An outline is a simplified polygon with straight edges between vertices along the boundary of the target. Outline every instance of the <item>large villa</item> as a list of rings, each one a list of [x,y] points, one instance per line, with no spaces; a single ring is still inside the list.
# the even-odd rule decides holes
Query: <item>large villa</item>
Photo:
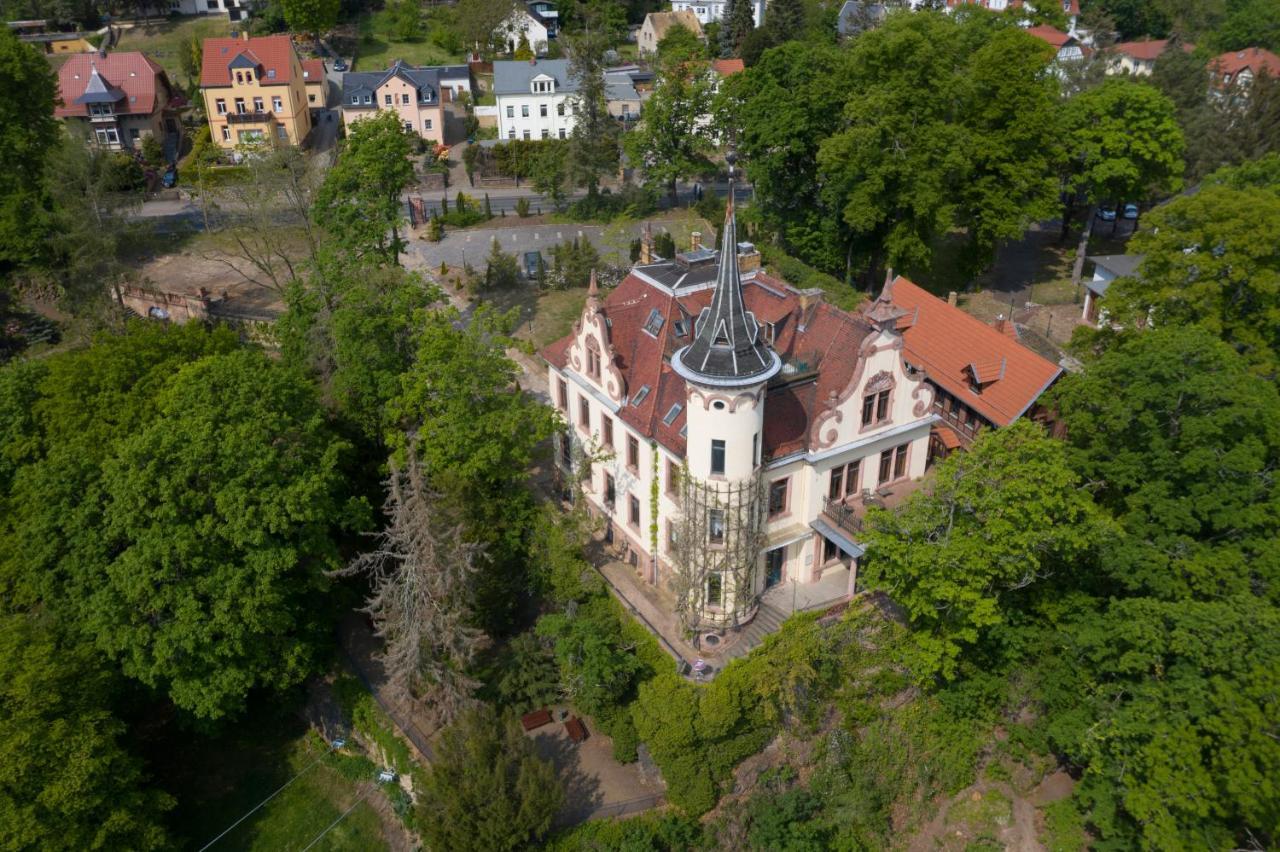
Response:
[[[608,534],[624,551],[638,583],[663,588],[682,630],[710,636],[749,623],[780,586],[818,602],[848,597],[856,588],[862,518],[869,505],[894,505],[909,493],[936,455],[961,447],[982,427],[1005,424],[1027,413],[1060,370],[1013,339],[1016,331],[987,325],[903,279],[890,277],[878,299],[856,314],[826,303],[820,290],[799,290],[765,273],[751,244],[738,242],[733,201],[729,202],[719,251],[697,243],[672,258],[658,258],[646,231],[638,264],[605,299],[593,284],[573,333],[545,348],[552,400],[568,424],[557,445],[558,462],[565,475],[580,484],[591,509],[608,518]],[[930,328],[929,339],[909,346],[912,329]],[[1000,399],[999,412],[986,403],[987,397]]]

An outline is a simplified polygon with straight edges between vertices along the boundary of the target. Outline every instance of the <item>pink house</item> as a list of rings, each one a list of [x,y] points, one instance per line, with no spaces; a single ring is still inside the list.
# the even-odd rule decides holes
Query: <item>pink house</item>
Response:
[[[349,72],[344,75],[341,106],[344,123],[348,124],[374,114],[381,110],[393,110],[398,114],[405,129],[439,145],[444,143],[445,102],[451,98],[450,89],[441,85],[440,69],[432,67],[418,68],[397,61],[389,70],[376,72]]]

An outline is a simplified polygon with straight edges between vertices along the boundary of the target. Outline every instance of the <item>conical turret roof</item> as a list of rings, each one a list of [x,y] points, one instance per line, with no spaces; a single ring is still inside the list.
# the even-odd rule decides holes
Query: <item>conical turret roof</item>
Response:
[[[672,367],[686,380],[707,385],[736,386],[766,381],[778,372],[781,366],[780,359],[760,337],[758,324],[753,314],[745,309],[738,261],[733,172],[731,159],[729,197],[719,256],[719,266],[715,292],[710,306],[703,309],[695,322],[693,342],[672,355]]]

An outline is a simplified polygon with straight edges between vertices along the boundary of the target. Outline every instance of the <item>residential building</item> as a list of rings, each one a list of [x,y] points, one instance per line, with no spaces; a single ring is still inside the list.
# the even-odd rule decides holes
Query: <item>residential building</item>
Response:
[[[566,138],[573,130],[577,105],[577,85],[570,74],[569,60],[494,61],[494,91],[498,115],[499,140]]]
[[[288,35],[275,35],[251,38],[246,34],[239,38],[214,38],[204,40],[201,79],[201,87],[213,141],[225,149],[271,140],[296,145],[304,142],[312,126],[305,79],[301,62]]]
[[[656,54],[658,45],[671,29],[678,25],[686,28],[700,39],[706,38],[698,18],[691,10],[668,12],[652,12],[646,15],[637,37],[638,48],[641,54]]]
[[[900,276],[891,283],[892,304],[902,312],[897,327],[904,340],[903,359],[934,388],[931,404],[940,421],[933,429],[930,457],[937,457],[969,444],[983,428],[1006,426],[1024,416],[1038,414],[1037,401],[1062,373],[1062,368],[1023,345],[1011,320],[1001,319],[991,326]]]
[[[303,59],[301,64],[308,107],[312,109],[322,109],[327,106],[328,94],[328,86],[325,66],[323,59]]]
[[[1085,299],[1082,314],[1083,321],[1096,327],[1107,324],[1108,319],[1106,309],[1100,306],[1100,302],[1106,294],[1112,281],[1118,278],[1134,276],[1143,259],[1144,255],[1104,255],[1087,258],[1094,263],[1094,272],[1091,279],[1085,283]]]
[[[1280,77],[1280,57],[1268,50],[1254,47],[1222,54],[1214,58],[1209,64],[1214,90],[1225,91],[1229,89],[1240,96],[1247,96],[1248,88],[1256,77],[1265,73],[1273,78]]]
[[[344,74],[341,107],[344,124],[350,126],[352,122],[377,114],[382,110],[394,110],[398,115],[406,131],[414,133],[431,142],[443,145],[445,121],[444,99],[451,97],[450,90],[441,88],[438,68],[431,67],[417,68],[398,61],[390,69],[376,72],[349,72]]]
[[[722,20],[727,11],[728,0],[672,0],[671,7],[674,12],[691,11],[703,25]],[[766,4],[765,0],[753,0],[753,15],[755,27],[760,27],[765,13]]]
[[[738,243],[733,201],[729,202],[719,251],[704,247],[695,233],[690,249],[668,259],[655,256],[650,232],[643,235],[639,262],[606,298],[593,286],[573,332],[541,351],[549,369],[551,397],[567,427],[557,439],[557,461],[567,478],[582,482],[589,508],[609,519],[608,534],[626,549],[640,581],[660,585],[675,595],[677,614],[689,629],[714,631],[745,623],[786,583],[809,598],[846,597],[855,589],[861,517],[868,505],[902,499],[925,470],[931,429],[936,422],[933,387],[908,366],[899,320],[905,313],[890,301],[890,287],[865,313],[847,313],[825,302],[820,290],[798,290],[760,270],[760,256],[750,244]]]
[[[947,0],[946,7],[949,12],[967,6],[978,6],[996,12],[1002,12],[1009,9],[1018,9],[1025,8],[1033,13],[1036,9],[1035,4],[1025,3],[1021,0]],[[1080,5],[1079,0],[1044,0],[1048,4],[1058,4],[1067,22],[1069,32],[1075,33],[1080,13]],[[911,0],[911,7],[913,10],[924,4],[919,0]]]
[[[473,91],[473,80],[470,66],[464,64],[454,65],[436,66],[440,86],[442,90],[447,89],[451,94],[454,101],[458,100],[459,96],[464,93],[470,95]]]
[[[146,137],[153,137],[162,143],[171,159],[176,158],[182,131],[178,110],[187,103],[171,84],[164,70],[154,61],[140,52],[120,52],[103,55],[99,53],[73,55],[57,70],[60,104],[55,109],[55,116],[73,126],[102,148],[135,150]]]
[[[1085,45],[1076,35],[1062,31],[1047,25],[1041,25],[1028,28],[1027,32],[1051,45],[1056,50],[1055,63],[1061,66],[1082,62],[1088,53],[1092,53],[1092,48]]]
[[[643,70],[637,64],[605,69],[605,90],[608,113],[618,119],[625,122],[639,121],[644,96],[637,88],[637,79],[651,79],[653,73]]]
[[[1149,76],[1153,71],[1155,62],[1171,43],[1177,44],[1184,52],[1194,51],[1194,45],[1167,39],[1118,42],[1107,50],[1110,55],[1106,73],[1110,75],[1126,73],[1136,76]]]
[[[169,0],[168,8],[171,13],[182,15],[226,15],[230,21],[234,22],[248,19],[251,9],[251,0]]]
[[[515,9],[494,31],[494,43],[503,46],[508,53],[515,53],[523,42],[538,56],[546,55],[549,41],[557,37],[558,31],[558,13],[548,15],[538,8],[551,6],[544,0],[534,0]]]

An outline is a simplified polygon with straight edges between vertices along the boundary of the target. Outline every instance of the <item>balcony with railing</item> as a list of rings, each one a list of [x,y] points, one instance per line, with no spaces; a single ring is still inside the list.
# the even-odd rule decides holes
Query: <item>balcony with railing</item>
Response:
[[[921,480],[911,480],[907,479],[884,485],[873,490],[869,489],[840,498],[824,497],[822,515],[830,523],[855,537],[863,531],[865,517],[869,508],[874,507],[893,509],[903,504],[909,496],[919,488]]]
[[[258,111],[254,112],[236,112],[228,113],[226,117],[229,124],[262,124],[274,121],[275,117],[273,113],[265,111]]]

